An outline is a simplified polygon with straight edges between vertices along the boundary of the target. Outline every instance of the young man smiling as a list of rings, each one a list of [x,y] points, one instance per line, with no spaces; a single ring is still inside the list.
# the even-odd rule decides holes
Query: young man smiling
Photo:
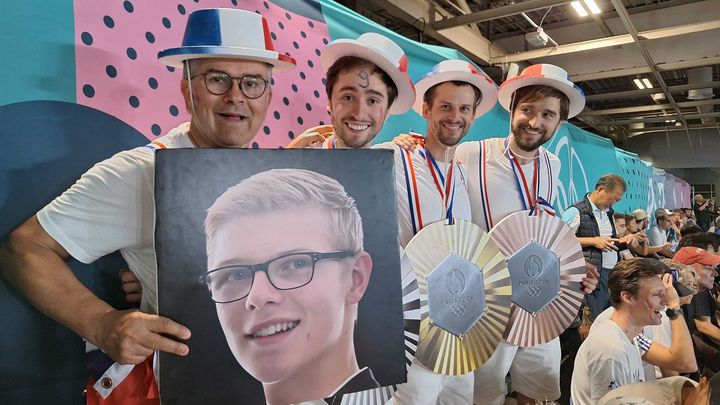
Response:
[[[329,402],[339,404],[343,394],[380,387],[368,368],[359,369],[355,353],[353,334],[359,303],[368,285],[372,269],[372,258],[363,248],[362,221],[354,201],[336,180],[312,171],[295,169],[276,169],[257,174],[228,189],[209,207],[205,225],[207,240],[208,270],[204,279],[215,302],[219,320],[231,351],[240,365],[262,383],[268,404],[287,404],[333,397]]]
[[[310,128],[293,140],[287,147],[298,148],[313,145],[326,149],[345,148],[363,148],[370,147],[372,141],[381,130],[388,116],[406,113],[415,99],[415,92],[412,82],[407,73],[408,61],[404,52],[396,43],[384,36],[374,33],[366,33],[355,39],[339,39],[332,42],[322,51],[320,61],[326,75],[326,89],[328,100],[328,109],[332,124]]]
[[[465,169],[455,156],[457,146],[476,120],[492,108],[497,100],[497,87],[485,74],[467,61],[457,60],[446,60],[437,64],[415,84],[418,95],[412,108],[427,120],[426,137],[416,134],[408,143],[418,142],[420,147],[408,152],[390,141],[375,147],[394,150],[399,235],[401,247],[405,248],[410,241],[425,225],[438,221],[453,223],[453,218],[470,220],[471,216],[467,185],[467,175]],[[413,405],[447,405],[472,403],[473,373],[457,376],[449,376],[434,374],[418,362],[414,362],[408,371],[408,382],[400,385],[395,396],[395,403]]]
[[[584,106],[584,94],[568,77],[562,68],[547,64],[529,66],[519,75],[505,81],[500,87],[498,98],[500,103],[510,114],[510,135],[505,138],[491,138],[478,142],[465,143],[458,148],[458,157],[467,165],[470,176],[470,193],[473,221],[488,231],[501,220],[512,213],[523,210],[554,212],[551,205],[556,195],[560,165],[560,159],[541,146],[550,140],[567,119],[580,113]],[[504,403],[506,392],[505,377],[509,373],[512,379],[512,388],[516,391],[518,404],[534,404],[538,401],[554,401],[560,397],[559,374],[561,352],[558,338],[545,344],[524,348],[513,345],[503,340],[486,364],[475,372],[474,403],[498,405]],[[597,282],[597,274],[593,268],[588,268],[582,287],[586,293],[592,292]]]
[[[469,195],[473,222],[488,231],[500,220],[514,212],[533,209],[537,211],[551,208],[560,169],[560,159],[542,147],[557,131],[565,120],[578,114],[584,108],[584,93],[568,79],[565,70],[553,65],[541,64],[528,67],[519,75],[504,82],[498,91],[498,100],[503,108],[510,112],[510,135],[506,138],[490,138],[482,141],[465,142],[456,147],[455,157],[467,167]],[[475,371],[474,402],[478,404],[503,404],[506,396],[506,375],[510,373],[519,404],[534,404],[538,401],[553,400],[560,398],[559,376],[560,348],[558,338],[548,343],[529,348],[520,348],[503,340],[485,365]],[[582,284],[583,289],[587,294],[593,291],[597,282],[597,273],[589,267]],[[399,137],[394,141],[406,148],[415,147],[415,142],[410,137]],[[446,130],[454,130],[459,121],[445,122]]]
[[[670,364],[677,358],[690,359],[681,367],[683,372],[693,372],[697,367],[692,354],[691,339],[680,308],[678,295],[674,287],[671,274],[663,272],[663,267],[657,260],[636,258],[620,262],[611,273],[609,281],[610,300],[615,312],[610,317],[594,327],[588,338],[581,345],[575,359],[571,388],[571,399],[574,405],[593,405],[609,391],[619,386],[646,381],[641,357],[654,364]],[[647,325],[659,325],[666,307],[672,330],[672,348],[662,347],[641,335],[643,327]]]

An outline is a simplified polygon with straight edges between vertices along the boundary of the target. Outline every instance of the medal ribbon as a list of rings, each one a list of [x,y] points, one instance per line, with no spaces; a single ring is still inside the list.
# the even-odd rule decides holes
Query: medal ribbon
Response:
[[[449,162],[450,167],[447,173],[447,180],[443,175],[437,163],[427,148],[426,147],[425,152],[426,160],[437,189],[443,202],[445,210],[446,216],[449,220],[449,224],[452,224],[452,207],[454,199],[454,195],[455,187],[453,179],[454,159]]]
[[[516,157],[508,149],[508,137],[504,141],[504,148],[508,151],[506,156],[509,160],[516,179],[516,184],[521,195],[524,210],[533,210],[537,202],[539,183],[539,170],[538,159],[533,159],[533,178],[532,182],[533,186],[532,195],[523,171]]]
[[[413,234],[419,232],[424,226],[421,213],[419,193],[414,165],[412,159],[412,155],[408,150],[401,149],[401,154],[408,197],[408,203]],[[443,201],[444,209],[449,224],[453,224],[452,210],[454,199],[455,186],[453,176],[454,161],[450,162],[450,169],[446,180],[439,167],[427,148],[423,151],[418,151],[419,155],[425,158],[439,194]],[[419,146],[424,146],[424,139],[420,137],[413,135],[416,139],[422,140]]]
[[[541,211],[553,216],[557,216],[554,209],[550,202],[553,198],[554,188],[552,170],[549,157],[547,152],[542,148],[542,153],[539,159],[534,159],[533,176],[532,184],[533,189],[531,194],[526,178],[518,161],[509,151],[507,156],[516,179],[516,185],[520,193],[524,209],[530,211],[528,215],[538,215]],[[486,225],[488,230],[492,229],[494,222],[492,216],[487,187],[487,164],[490,146],[484,141],[480,141],[480,147],[479,177],[480,185],[480,192],[483,205],[483,213]],[[539,185],[540,181],[540,166],[539,162],[542,158],[547,174],[548,184],[546,192],[544,197],[540,195]],[[504,150],[508,150],[508,137],[504,141]]]
[[[323,148],[328,149],[336,149],[335,140],[334,135],[326,139],[324,142]]]

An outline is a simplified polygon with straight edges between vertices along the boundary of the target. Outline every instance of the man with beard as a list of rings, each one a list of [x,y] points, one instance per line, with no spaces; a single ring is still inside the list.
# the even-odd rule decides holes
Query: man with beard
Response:
[[[381,144],[376,147],[394,150],[399,232],[400,244],[404,248],[416,233],[426,225],[438,221],[453,222],[453,218],[471,220],[471,213],[467,187],[467,172],[455,155],[457,146],[477,118],[492,109],[497,99],[497,87],[492,80],[470,63],[462,60],[446,60],[434,66],[432,70],[416,83],[417,95],[413,109],[427,120],[426,136],[414,135],[412,140],[421,146],[412,151],[404,150],[391,142]],[[443,404],[448,405],[472,403],[473,387],[473,373],[460,376],[447,376],[433,373],[415,361],[409,369],[407,383],[399,386],[395,398],[397,404],[428,405]]]
[[[468,169],[469,193],[473,222],[488,231],[499,221],[511,213],[522,210],[551,211],[561,163],[557,157],[542,147],[557,131],[563,122],[579,113],[584,108],[584,95],[580,89],[567,79],[567,74],[562,68],[547,64],[529,66],[519,75],[506,81],[501,85],[498,95],[499,102],[510,114],[511,135],[506,138],[492,138],[477,142],[467,142],[458,146],[456,156]],[[538,401],[555,400],[560,397],[559,377],[560,359],[560,347],[558,338],[548,343],[529,348],[520,348],[502,340],[492,356],[484,366],[475,371],[474,404],[502,404],[507,393],[505,379],[510,372],[519,404],[534,404]],[[593,291],[597,282],[597,272],[589,267],[582,283],[583,289],[587,294]],[[414,147],[414,142],[408,137],[399,137],[394,141],[408,148]]]
[[[363,148],[370,147],[372,141],[380,131],[389,115],[403,114],[411,107],[415,97],[413,85],[407,73],[408,63],[405,53],[395,42],[379,34],[367,32],[356,39],[339,39],[332,42],[322,51],[320,60],[326,75],[326,90],[332,125],[323,125],[307,129],[288,145],[288,148],[319,147],[324,149],[347,148]]]
[[[458,157],[467,165],[470,176],[470,193],[473,221],[488,231],[499,221],[511,213],[522,210],[545,211],[552,213],[552,203],[556,195],[560,165],[559,159],[541,146],[551,139],[565,121],[581,112],[584,106],[584,95],[580,89],[567,79],[567,74],[562,68],[547,64],[529,66],[518,76],[507,80],[501,85],[498,96],[500,104],[510,112],[511,135],[506,138],[492,138],[479,142],[465,143],[458,148]],[[561,352],[558,338],[547,343],[527,348],[515,346],[503,340],[486,364],[475,372],[474,401],[478,404],[503,404],[506,393],[505,377],[509,372],[519,404],[534,404],[538,401],[554,401],[560,397],[559,374]],[[595,269],[590,268],[582,284],[586,293],[593,292],[597,277]]]

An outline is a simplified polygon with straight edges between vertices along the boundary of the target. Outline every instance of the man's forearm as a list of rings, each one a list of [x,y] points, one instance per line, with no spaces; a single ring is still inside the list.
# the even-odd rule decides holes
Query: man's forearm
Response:
[[[105,313],[113,309],[110,305],[99,299],[77,279],[65,262],[65,257],[48,245],[37,241],[32,229],[40,226],[34,217],[27,222],[36,221],[28,228],[22,227],[11,234],[11,238],[0,246],[0,270],[6,279],[40,311],[94,343],[96,343],[95,328]]]
[[[581,247],[595,247],[596,242],[594,237],[577,237],[578,242],[581,244]]]
[[[697,365],[691,337],[684,317],[679,315],[674,319],[670,321],[672,337],[671,344],[669,349],[672,354],[673,359],[677,360],[679,367],[676,371],[683,372],[693,372],[697,370]]]
[[[720,329],[714,325],[709,321],[704,321],[694,320],[694,321],[699,332],[704,335],[717,341],[720,341]]]

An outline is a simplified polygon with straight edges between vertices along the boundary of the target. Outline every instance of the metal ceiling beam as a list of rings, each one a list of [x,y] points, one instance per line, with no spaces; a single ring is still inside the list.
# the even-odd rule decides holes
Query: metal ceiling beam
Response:
[[[591,116],[606,115],[611,115],[659,111],[672,108],[671,104],[655,104],[651,105],[647,105],[630,107],[616,108],[583,112],[583,115]],[[703,100],[680,102],[676,103],[679,108],[695,107],[705,105],[715,105],[720,104],[720,99],[707,99]]]
[[[630,33],[616,36],[585,41],[546,48],[498,56],[491,60],[492,64],[520,62],[538,58],[574,53],[626,44],[635,42],[635,36],[638,41],[643,40],[651,40],[682,35],[716,29],[720,29],[720,19],[701,23],[688,24],[646,31],[638,33],[633,27],[634,35]]]
[[[616,124],[621,125],[625,125],[639,123],[660,123],[664,122],[668,120],[676,120],[679,118],[675,115],[669,115],[665,116],[649,117],[638,118],[622,119],[610,121],[597,121],[598,124],[603,125]],[[720,112],[713,112],[711,113],[684,114],[686,119],[715,118],[720,117]]]
[[[439,14],[434,3],[423,0],[369,0],[366,4],[373,4],[377,9],[381,9],[386,13],[412,26],[446,46],[458,50],[480,65],[488,65],[493,55],[506,54],[505,50],[496,45],[468,27],[458,27],[445,30],[441,33],[433,28],[432,24],[435,19],[444,15]]]
[[[604,101],[611,99],[640,97],[641,96],[655,94],[659,92],[658,89],[652,88],[650,89],[641,89],[617,92],[597,94],[595,95],[586,95],[586,102]],[[713,88],[720,87],[720,81],[712,81],[708,82],[701,82],[689,84],[670,86],[668,87],[671,93],[679,93],[694,89],[707,88]]]
[[[629,16],[625,7],[621,0],[610,0],[618,14],[620,19],[627,30],[640,50],[647,64],[650,68],[654,77],[665,95],[666,99],[670,104],[678,116],[679,120],[686,129],[688,124],[667,85],[664,79],[657,68],[654,60],[648,49],[644,39],[652,39],[646,35],[641,39]],[[682,32],[683,30],[677,28],[674,31]],[[720,28],[720,20],[718,20],[717,28]]]
[[[450,28],[462,26],[473,23],[477,23],[515,15],[525,12],[542,9],[569,3],[569,0],[529,0],[523,2],[476,12],[461,16],[444,19],[433,24],[433,28],[437,30],[442,30]]]
[[[675,132],[682,131],[683,133],[687,133],[686,129],[682,127],[662,127],[664,128],[650,129],[640,129],[627,131],[628,138],[630,138],[644,134],[651,133]],[[690,125],[687,130],[704,129],[717,129],[717,125],[698,124],[696,125]]]
[[[631,15],[673,7],[676,7],[688,4],[697,3],[699,0],[671,0],[669,1],[663,1],[659,3],[654,3],[646,5],[634,7],[632,9],[628,9],[628,13]],[[570,26],[576,26],[580,23],[575,19],[569,19],[557,22],[543,24],[543,28],[547,31],[549,31]],[[506,38],[524,35],[524,32],[506,32],[504,33],[494,34],[491,38],[495,41]],[[597,15],[592,15],[594,19],[596,17],[604,21],[618,16],[615,11],[607,11]],[[606,33],[606,37],[614,35]]]
[[[583,74],[570,75],[570,79],[575,82],[579,82],[612,78],[616,77],[629,76],[648,73],[650,72],[650,68],[646,66],[640,67],[626,68],[608,71]],[[720,64],[720,55],[712,57],[683,61],[660,63],[655,66],[662,71],[668,71]]]

